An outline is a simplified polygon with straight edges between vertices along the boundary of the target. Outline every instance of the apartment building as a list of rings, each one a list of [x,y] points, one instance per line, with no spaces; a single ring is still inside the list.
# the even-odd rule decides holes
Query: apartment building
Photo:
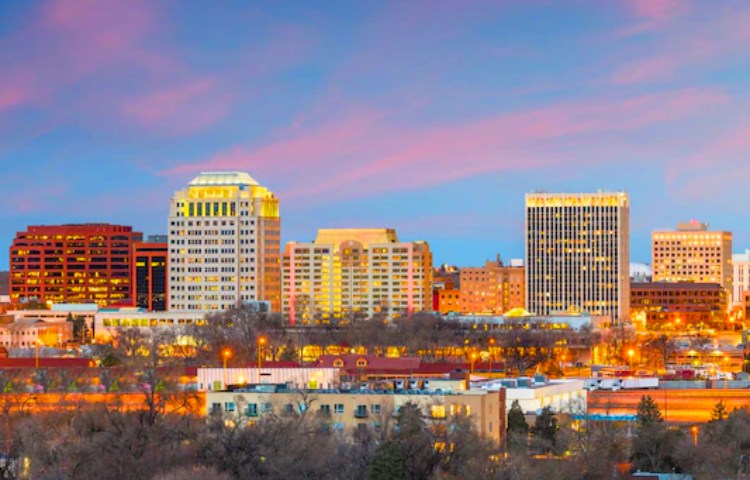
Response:
[[[335,319],[350,321],[359,316],[369,317],[379,315],[389,318],[399,315],[408,315],[418,311],[430,311],[432,306],[432,256],[428,244],[422,241],[410,242],[400,242],[394,229],[320,229],[314,242],[306,243],[289,242],[286,246],[283,258],[283,311],[292,324],[298,323],[309,324],[327,323]]]
[[[731,295],[733,280],[732,247],[732,232],[708,230],[708,224],[694,221],[677,224],[676,231],[656,231],[652,233],[652,270],[654,282],[680,282],[713,283],[719,284]]]
[[[494,261],[487,261],[483,267],[465,267],[460,270],[460,307],[458,311],[463,313],[482,314],[501,314],[514,308],[525,308],[525,267],[504,265],[499,257]]]
[[[430,424],[441,425],[453,415],[466,415],[471,419],[479,433],[496,444],[500,443],[504,435],[506,418],[505,391],[467,390],[463,391],[360,389],[349,390],[337,389],[290,389],[284,384],[256,384],[228,391],[206,391],[206,410],[209,415],[223,415],[228,419],[252,424],[264,416],[272,414],[286,416],[309,414],[316,415],[333,430],[351,432],[361,429],[379,429],[392,422],[392,417],[403,405],[410,403],[419,406]]]

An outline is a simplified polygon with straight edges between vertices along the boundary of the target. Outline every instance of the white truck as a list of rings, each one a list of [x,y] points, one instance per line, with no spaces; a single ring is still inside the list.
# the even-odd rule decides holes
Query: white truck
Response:
[[[626,389],[630,390],[635,389],[655,389],[659,387],[659,379],[654,377],[630,377],[626,378],[591,378],[586,381],[585,388],[591,391],[596,390],[606,390],[617,391],[622,389]]]
[[[621,379],[615,378],[592,378],[587,380],[586,385],[586,389],[591,391],[596,390],[609,390],[616,391],[622,389],[622,383]]]
[[[626,378],[622,379],[622,389],[657,389],[659,386],[659,378],[653,377],[635,377],[633,378]]]

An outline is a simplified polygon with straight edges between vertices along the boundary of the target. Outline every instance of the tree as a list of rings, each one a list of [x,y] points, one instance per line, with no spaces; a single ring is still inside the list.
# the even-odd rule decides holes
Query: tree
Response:
[[[721,421],[727,418],[728,413],[724,404],[723,400],[720,400],[714,407],[711,413],[711,422],[716,422]]]
[[[534,426],[530,430],[535,449],[544,454],[557,453],[557,434],[560,428],[552,410],[550,406],[545,406],[536,417]]]
[[[677,351],[678,347],[677,340],[672,337],[665,334],[652,336],[643,343],[642,348],[651,358],[658,367],[666,370],[670,357]]]
[[[79,343],[84,343],[89,335],[89,329],[87,325],[86,321],[84,317],[80,316],[73,317],[71,313],[69,313],[66,322],[72,323],[72,334],[73,340]]]
[[[656,472],[670,472],[676,465],[673,457],[679,434],[677,432],[668,430],[664,423],[659,407],[651,396],[643,396],[638,406],[635,434],[632,441],[631,450],[631,460],[635,468],[645,471]]]
[[[558,338],[558,335],[548,330],[540,329],[529,329],[525,328],[521,325],[511,325],[511,329],[500,335],[498,343],[503,349],[505,360],[513,367],[518,370],[519,375],[524,375],[526,370],[548,359],[549,358],[553,347]]]
[[[393,436],[393,440],[403,455],[406,474],[406,478],[412,480],[429,478],[441,461],[441,455],[434,447],[435,440],[424,419],[420,407],[412,403],[405,403],[399,410],[396,415],[397,430]]]
[[[508,412],[508,423],[507,428],[508,432],[524,434],[527,434],[529,430],[529,426],[527,422],[523,411],[520,406],[518,400],[513,400],[510,410]]]
[[[404,456],[395,442],[391,441],[386,441],[378,447],[373,458],[369,466],[368,478],[371,480],[403,480],[406,475],[406,468]]]

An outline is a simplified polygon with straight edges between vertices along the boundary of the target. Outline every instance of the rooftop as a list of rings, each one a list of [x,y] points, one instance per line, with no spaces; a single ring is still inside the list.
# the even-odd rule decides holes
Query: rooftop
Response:
[[[248,174],[243,172],[221,171],[217,172],[203,172],[192,180],[189,184],[189,186],[256,186],[260,184]]]
[[[398,239],[394,229],[380,228],[349,228],[347,229],[319,229],[317,237],[315,241],[316,244],[328,244],[339,245],[347,241],[356,241],[362,243],[365,248],[371,244],[376,244],[397,243]]]

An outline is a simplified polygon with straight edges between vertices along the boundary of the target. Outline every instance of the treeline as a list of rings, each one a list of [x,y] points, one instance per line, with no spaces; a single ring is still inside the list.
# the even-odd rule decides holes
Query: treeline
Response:
[[[9,412],[0,444],[3,452],[18,460],[14,465],[0,462],[0,478],[14,478],[11,470],[32,479],[125,479],[154,480],[211,478],[226,479],[459,479],[525,480],[533,478],[598,480],[627,478],[631,471],[692,473],[699,480],[744,478],[750,470],[750,413],[743,408],[728,413],[721,402],[715,407],[712,421],[696,428],[667,426],[654,400],[645,396],[640,403],[636,422],[596,421],[588,417],[581,405],[579,414],[555,415],[546,408],[529,423],[517,403],[508,411],[508,433],[501,445],[488,442],[479,435],[468,417],[454,416],[441,420],[428,419],[418,406],[408,404],[376,426],[369,425],[349,432],[332,429],[329,419],[319,415],[314,407],[293,414],[267,415],[253,423],[239,414],[203,417],[189,402],[147,405],[130,410],[115,404],[82,404],[75,408],[41,413],[32,409]]]
[[[523,372],[541,363],[558,364],[552,361],[557,353],[567,351],[569,361],[575,361],[577,354],[599,341],[601,337],[589,329],[580,331],[524,328],[520,320],[516,325],[510,323],[503,331],[488,331],[435,315],[419,313],[411,317],[397,318],[387,322],[380,318],[362,319],[340,327],[290,328],[279,315],[266,316],[242,309],[231,309],[208,318],[204,324],[187,326],[186,334],[195,340],[191,362],[195,364],[220,366],[222,359],[222,349],[232,351],[232,362],[245,363],[254,362],[260,348],[264,359],[283,361],[302,361],[302,347],[317,346],[320,354],[339,352],[326,350],[331,347],[365,348],[370,354],[385,355],[389,349],[396,348],[401,356],[417,356],[427,361],[470,361],[472,354],[484,353],[481,360],[487,362],[505,362],[517,372]],[[268,342],[259,348],[256,340],[263,335]]]

